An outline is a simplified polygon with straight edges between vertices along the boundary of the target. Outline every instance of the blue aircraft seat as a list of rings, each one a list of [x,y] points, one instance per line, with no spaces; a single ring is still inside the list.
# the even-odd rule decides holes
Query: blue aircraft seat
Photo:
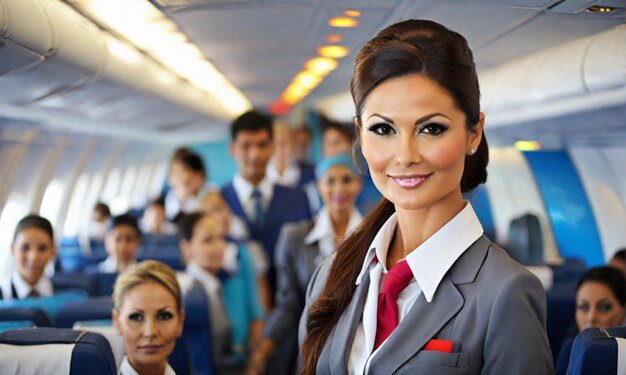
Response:
[[[93,333],[68,329],[50,328],[26,328],[10,330],[0,334],[0,344],[3,344],[3,348],[0,352],[0,363],[2,363],[2,373],[19,375],[26,374],[60,374],[80,375],[84,374],[95,375],[116,375],[117,371],[109,343],[103,336]]]
[[[80,272],[67,272],[69,273],[61,272],[62,273],[57,272],[51,279],[55,292],[67,290],[73,290],[78,289],[86,291],[91,296],[97,295],[98,289],[97,283],[95,278],[93,275]]]
[[[209,312],[209,302],[205,291],[202,285],[195,280],[191,285],[186,288],[182,286],[182,290],[186,290],[184,300],[185,318],[183,332],[183,336],[189,356],[194,372],[199,375],[215,374],[214,367],[213,350],[211,338],[211,332]]]
[[[31,321],[21,320],[18,320],[14,321],[0,321],[0,333],[19,328],[23,328],[32,327],[34,326],[32,322]]]
[[[73,327],[76,322],[80,321],[107,320],[111,320],[111,312],[113,308],[113,302],[111,296],[102,296],[98,297],[92,297],[84,301],[65,305],[60,310],[56,320],[56,327],[69,328]]]
[[[567,371],[568,375],[624,374],[626,374],[626,327],[606,328],[608,329],[591,328],[587,329],[578,334],[574,341],[571,351],[569,365]]]
[[[568,283],[563,282],[554,284],[551,289],[546,292],[547,310],[547,333],[554,360],[556,361],[562,344],[567,337],[576,331],[575,326],[575,309],[576,305],[575,298],[575,292],[576,282],[573,281]]]
[[[12,307],[0,306],[0,322],[7,322],[26,321],[31,322],[32,325],[43,327],[49,327],[53,325],[50,319],[44,312],[42,309],[35,307]]]
[[[83,291],[74,290],[72,291],[64,291],[57,293],[52,296],[46,297],[32,298],[19,300],[3,301],[0,302],[0,306],[7,308],[11,307],[18,308],[37,308],[44,312],[51,322],[54,324],[60,309],[65,305],[70,303],[82,301],[88,299],[88,294]]]
[[[181,258],[180,252],[167,251],[169,252],[165,253],[160,252],[158,253],[153,252],[151,253],[143,252],[138,258],[138,262],[145,260],[151,259],[152,260],[156,260],[166,264],[176,271],[180,271],[185,269],[185,266]]]

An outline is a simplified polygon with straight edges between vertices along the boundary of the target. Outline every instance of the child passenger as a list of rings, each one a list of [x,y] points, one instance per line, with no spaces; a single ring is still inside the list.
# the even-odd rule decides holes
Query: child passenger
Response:
[[[246,248],[226,241],[224,228],[216,218],[202,213],[194,213],[182,217],[179,222],[180,247],[183,254],[189,261],[186,272],[204,286],[212,306],[211,315],[217,363],[220,368],[240,368],[244,366],[247,358],[247,353],[257,345],[261,336],[263,313],[260,306],[252,263]],[[227,271],[223,267],[226,257],[234,259],[234,264]],[[225,316],[220,312],[218,308],[224,308]]]
[[[175,375],[174,371],[167,362],[168,357],[174,349],[176,338],[182,334],[184,315],[182,305],[181,290],[173,270],[166,265],[156,261],[149,260],[140,263],[131,270],[119,277],[116,281],[113,294],[114,304],[112,315],[112,321],[118,333],[122,337],[126,354],[120,366],[119,371],[121,375],[145,375],[150,374]]]
[[[10,300],[32,298],[43,296],[51,296],[53,292],[51,281],[44,274],[44,270],[49,261],[55,257],[56,253],[53,236],[53,229],[51,223],[46,219],[37,215],[28,215],[18,222],[11,245],[11,251],[14,261],[14,271],[0,285],[0,300]]]
[[[141,233],[138,226],[137,219],[129,215],[125,214],[113,218],[110,227],[105,236],[105,247],[108,257],[102,262],[98,264],[97,268],[98,272],[105,273],[116,273],[121,274],[136,264],[136,255],[140,245]]]
[[[186,148],[178,148],[172,157],[170,167],[168,178],[168,182],[171,188],[165,198],[165,213],[168,220],[176,222],[181,215],[191,213],[197,211],[204,193],[205,192],[204,185],[207,174],[202,158],[197,154]]]

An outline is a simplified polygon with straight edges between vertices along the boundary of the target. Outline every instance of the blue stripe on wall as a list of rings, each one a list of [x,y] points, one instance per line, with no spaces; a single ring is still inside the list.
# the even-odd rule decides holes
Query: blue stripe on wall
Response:
[[[604,261],[601,244],[594,217],[591,208],[579,177],[568,154],[562,151],[523,152],[533,173],[543,199],[553,230],[555,239],[561,256],[565,258],[578,258],[584,261],[588,267],[602,265]]]
[[[465,199],[469,200],[477,216],[483,227],[486,236],[493,241],[495,241],[495,226],[492,214],[490,202],[485,185],[482,184],[464,195]]]

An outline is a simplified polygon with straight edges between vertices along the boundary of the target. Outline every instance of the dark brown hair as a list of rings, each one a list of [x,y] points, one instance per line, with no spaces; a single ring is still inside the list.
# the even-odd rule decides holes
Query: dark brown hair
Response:
[[[373,90],[387,80],[411,74],[421,74],[436,82],[447,91],[457,106],[466,115],[466,127],[471,130],[479,123],[480,110],[478,81],[472,54],[464,37],[435,22],[422,20],[408,20],[387,27],[365,45],[356,56],[351,83],[351,92],[355,104],[357,119],[361,116],[366,99]],[[314,374],[321,351],[332,329],[351,300],[356,288],[355,281],[361,269],[366,252],[378,231],[395,210],[394,204],[383,198],[364,220],[356,231],[339,246],[335,259],[330,269],[326,284],[318,300],[311,306],[307,318],[307,335],[302,350],[302,361],[301,374]],[[465,158],[465,167],[461,182],[461,190],[465,193],[487,180],[488,149],[487,142],[483,134],[477,152]]]

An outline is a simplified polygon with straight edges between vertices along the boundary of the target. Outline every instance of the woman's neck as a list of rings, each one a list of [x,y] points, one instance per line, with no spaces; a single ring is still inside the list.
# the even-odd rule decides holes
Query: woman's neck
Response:
[[[348,212],[344,211],[332,210],[328,210],[329,215],[334,233],[337,238],[343,238],[348,230],[348,226],[351,214],[351,211]]]
[[[143,364],[133,363],[129,357],[129,362],[135,371],[140,375],[165,375],[166,363],[162,362],[154,364]]]
[[[396,212],[398,223],[387,254],[387,264],[389,269],[392,266],[399,260],[404,258],[421,245],[456,216],[464,208],[464,202],[459,193],[458,199],[454,197],[448,198],[429,207],[417,210],[405,210],[396,206]]]

